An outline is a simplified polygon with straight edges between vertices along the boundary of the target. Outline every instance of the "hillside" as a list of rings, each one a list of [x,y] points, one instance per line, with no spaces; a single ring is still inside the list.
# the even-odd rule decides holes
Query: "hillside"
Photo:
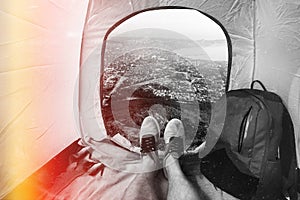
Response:
[[[174,52],[159,48],[150,48],[146,48],[136,49],[117,57],[105,67],[102,81],[103,81],[102,93],[104,98],[104,102],[102,102],[103,114],[109,134],[113,135],[115,132],[119,132],[127,137],[136,145],[138,145],[138,135],[139,127],[144,117],[149,115],[149,111],[153,105],[160,104],[166,110],[166,116],[157,115],[156,117],[163,127],[172,117],[181,118],[184,124],[187,134],[188,140],[194,140],[193,146],[198,145],[206,134],[206,130],[209,123],[211,103],[214,103],[225,91],[225,86],[227,67],[227,62],[223,61],[214,62],[206,59],[191,59],[180,55]],[[114,51],[107,51],[108,56],[113,57],[116,55],[109,55]]]

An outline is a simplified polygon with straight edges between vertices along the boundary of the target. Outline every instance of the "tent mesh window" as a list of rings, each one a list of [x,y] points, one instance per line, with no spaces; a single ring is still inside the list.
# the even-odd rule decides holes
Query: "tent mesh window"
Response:
[[[165,126],[170,119],[175,118],[181,119],[185,127],[187,140],[191,141],[188,145],[191,150],[201,144],[206,134],[210,119],[212,104],[222,96],[228,88],[228,80],[230,75],[231,55],[231,46],[228,34],[222,25],[213,18],[197,11],[200,15],[204,15],[217,25],[224,36],[224,40],[193,40],[176,31],[172,31],[161,28],[139,28],[116,34],[119,28],[128,20],[146,12],[150,12],[157,9],[150,9],[130,15],[118,22],[107,32],[103,42],[102,53],[102,60],[100,84],[100,94],[102,114],[108,135],[113,136],[118,133],[130,140],[135,146],[139,146],[139,128],[144,118],[149,115],[154,116],[160,124],[162,137]],[[227,57],[223,59],[213,59],[206,53],[207,49],[217,48],[221,45],[225,49]],[[159,10],[169,10],[174,8],[167,7]],[[194,12],[194,9],[186,9]]]

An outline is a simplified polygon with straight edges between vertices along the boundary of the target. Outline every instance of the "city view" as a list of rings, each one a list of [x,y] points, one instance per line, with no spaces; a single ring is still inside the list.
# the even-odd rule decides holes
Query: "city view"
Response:
[[[206,134],[206,130],[209,124],[211,105],[225,92],[225,88],[227,72],[227,61],[211,61],[205,53],[199,51],[199,56],[188,56],[177,48],[183,46],[187,49],[191,48],[195,49],[194,43],[176,38],[157,38],[149,40],[145,38],[140,39],[126,38],[115,38],[109,44],[105,54],[104,63],[104,71],[101,79],[102,83],[101,93],[102,97],[102,107],[103,115],[109,135],[113,135],[118,132],[130,140],[134,145],[139,146],[138,142],[139,138],[138,134],[141,123],[146,116],[153,115],[159,122],[162,128],[162,133],[167,121],[173,118],[178,118],[182,120],[186,131],[187,139],[193,141],[190,148],[193,148],[201,143]],[[126,50],[131,48],[131,51]]]

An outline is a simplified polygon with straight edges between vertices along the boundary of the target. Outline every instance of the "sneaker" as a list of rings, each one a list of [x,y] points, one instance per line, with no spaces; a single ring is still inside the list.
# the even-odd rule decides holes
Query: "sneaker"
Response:
[[[158,123],[154,117],[150,116],[149,116],[145,118],[142,123],[139,135],[140,135],[140,141],[141,153],[149,153],[157,150],[157,143],[160,131],[160,128]]]
[[[164,134],[164,138],[166,146],[165,156],[164,161],[164,167],[172,163],[177,159],[184,153],[185,142],[185,135],[184,128],[182,122],[178,119],[172,119],[167,125]],[[174,158],[172,159],[168,158],[172,156]],[[167,158],[168,159],[168,163],[167,160]],[[166,176],[166,171],[165,174]]]

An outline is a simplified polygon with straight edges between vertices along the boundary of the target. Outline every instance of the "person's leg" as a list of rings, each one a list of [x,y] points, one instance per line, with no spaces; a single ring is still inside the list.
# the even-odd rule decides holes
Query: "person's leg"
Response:
[[[193,160],[188,162],[183,160],[183,166],[180,166],[178,159],[183,153],[184,130],[181,120],[175,119],[169,122],[165,130],[164,136],[165,142],[167,145],[167,155],[164,160],[165,172],[167,178],[169,183],[168,188],[168,200],[179,199],[177,200],[186,199],[191,199],[212,200],[216,199],[220,200],[224,199],[229,200],[236,200],[238,199],[230,195],[216,187],[200,172],[200,162],[199,158],[192,157]]]
[[[196,189],[189,181],[185,176],[182,171],[179,164],[179,161],[171,156],[169,156],[165,161],[167,165],[166,167],[166,171],[169,184],[168,187],[168,194],[167,199],[170,200],[178,199],[179,200],[186,200],[184,199],[192,200],[196,200],[200,199],[200,197]]]
[[[185,176],[181,169],[178,159],[183,153],[184,149],[184,138],[185,138],[183,125],[181,121],[177,119],[172,119],[167,125],[164,134],[164,139],[167,146],[166,155],[164,162],[165,170],[165,174],[167,178],[169,183],[168,188],[168,199],[171,200],[175,199],[182,200],[188,199],[191,200],[195,200],[200,199],[198,192]]]

